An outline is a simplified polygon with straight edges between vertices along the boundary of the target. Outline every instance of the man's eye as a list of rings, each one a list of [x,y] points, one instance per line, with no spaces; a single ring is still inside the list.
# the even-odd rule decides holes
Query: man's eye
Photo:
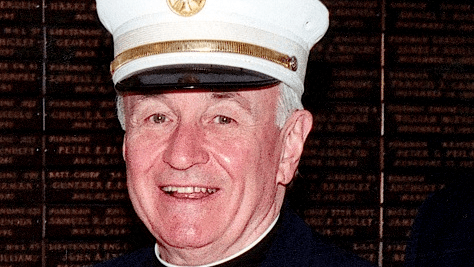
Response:
[[[214,118],[214,122],[220,124],[229,124],[235,121],[231,118],[224,116],[219,115]]]
[[[168,119],[165,114],[161,114],[157,113],[159,114],[154,114],[151,118],[152,122],[159,124],[166,122]]]

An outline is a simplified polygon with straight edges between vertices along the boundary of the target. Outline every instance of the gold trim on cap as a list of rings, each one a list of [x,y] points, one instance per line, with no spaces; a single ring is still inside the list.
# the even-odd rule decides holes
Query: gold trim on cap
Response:
[[[210,53],[214,52],[227,53],[232,53],[256,57],[276,63],[290,70],[295,71],[298,69],[298,63],[296,57],[292,57],[268,48],[246,43],[231,41],[207,40],[187,40],[185,41],[172,41],[147,44],[124,51],[115,57],[110,66],[112,74],[118,69],[129,62],[144,57],[168,53],[195,52],[205,52]]]
[[[193,15],[201,11],[205,4],[206,0],[167,0],[168,5],[173,12],[181,16],[188,17]]]

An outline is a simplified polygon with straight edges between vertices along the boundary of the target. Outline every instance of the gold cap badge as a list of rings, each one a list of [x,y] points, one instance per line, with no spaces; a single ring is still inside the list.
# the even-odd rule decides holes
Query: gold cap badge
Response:
[[[201,11],[205,4],[205,0],[167,0],[168,5],[173,12],[181,16],[187,17],[192,16],[200,11]]]

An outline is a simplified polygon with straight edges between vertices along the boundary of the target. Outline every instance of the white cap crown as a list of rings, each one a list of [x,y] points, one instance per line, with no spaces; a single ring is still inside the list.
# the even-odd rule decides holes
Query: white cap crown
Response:
[[[172,74],[178,72],[181,66],[204,66],[211,66],[215,68],[227,68],[232,71],[243,70],[263,74],[285,83],[301,96],[303,92],[304,79],[309,52],[316,42],[322,38],[328,27],[328,11],[319,0],[97,0],[97,8],[100,20],[113,35],[115,59],[111,66],[114,83],[119,83],[144,71],[156,69],[161,70],[140,78],[141,83],[174,83],[183,78]],[[241,79],[246,80],[248,75],[226,75],[202,71],[197,75],[198,79],[206,80],[203,73],[208,75],[207,79],[222,79],[237,83]],[[174,70],[161,72],[168,68]]]

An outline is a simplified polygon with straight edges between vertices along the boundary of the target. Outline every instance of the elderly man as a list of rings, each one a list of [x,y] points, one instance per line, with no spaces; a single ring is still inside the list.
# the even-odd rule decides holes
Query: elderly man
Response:
[[[126,163],[129,193],[136,212],[156,239],[156,245],[105,263],[102,266],[369,266],[364,260],[325,244],[295,215],[284,204],[285,191],[296,171],[305,140],[312,127],[312,115],[302,107],[301,102],[306,64],[311,47],[322,37],[328,27],[328,12],[318,0],[97,0],[97,8],[101,21],[114,36],[115,58],[111,65],[115,87],[118,93],[118,108],[119,118],[125,131],[123,150]]]

